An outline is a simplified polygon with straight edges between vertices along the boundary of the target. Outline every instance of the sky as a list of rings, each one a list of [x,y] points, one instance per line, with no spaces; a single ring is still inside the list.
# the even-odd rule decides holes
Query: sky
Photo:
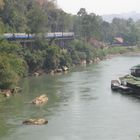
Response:
[[[73,14],[77,14],[80,8],[85,8],[88,13],[94,13],[99,15],[110,14],[117,14],[130,12],[134,11],[138,13],[140,13],[140,0],[57,0],[57,4],[59,8],[63,9],[65,12]]]

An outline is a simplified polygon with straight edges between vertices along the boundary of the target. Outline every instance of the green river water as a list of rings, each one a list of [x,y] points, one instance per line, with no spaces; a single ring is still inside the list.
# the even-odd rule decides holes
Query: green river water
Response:
[[[124,75],[125,74],[129,73],[129,68],[135,65],[140,63],[140,55],[129,55],[125,56],[118,56],[111,59],[105,60],[97,64],[95,64],[85,67],[78,67],[70,71],[66,74],[47,75],[43,75],[39,77],[33,77],[27,78],[21,81],[22,93],[14,96],[7,99],[3,98],[0,98],[0,140],[139,140],[140,130],[140,98],[127,95],[123,95],[119,93],[113,93],[110,88],[110,81]],[[49,124],[40,126],[24,125],[23,126],[22,121],[29,118],[46,118]],[[41,94],[47,94],[49,99],[47,104],[43,106],[36,106],[27,103]]]

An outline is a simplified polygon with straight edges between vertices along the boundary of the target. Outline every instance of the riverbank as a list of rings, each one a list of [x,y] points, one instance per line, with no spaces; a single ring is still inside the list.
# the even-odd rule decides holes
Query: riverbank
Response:
[[[115,56],[130,54],[131,55],[140,54],[140,48],[135,46],[127,46],[129,47],[125,46],[118,46],[114,47],[106,47],[102,49],[97,49],[96,56],[92,62],[95,63],[93,62],[98,62],[105,59],[110,59]]]
[[[125,46],[119,46],[117,47],[110,47],[106,49],[107,48],[104,49],[105,57],[103,58],[108,59],[109,57],[109,59],[115,56],[124,55],[128,54],[129,55],[133,55],[140,54],[140,48],[135,46],[127,46],[129,47]]]
[[[96,48],[93,46],[88,45],[90,44],[83,44],[82,42],[75,40],[77,41],[72,42],[68,49],[63,49],[58,46],[47,46],[46,47],[47,43],[41,44],[39,48],[33,48],[38,46],[34,43],[34,47],[28,48],[24,48],[15,44],[8,44],[7,42],[3,42],[3,46],[8,50],[2,49],[2,51],[1,60],[0,58],[1,74],[0,89],[7,89],[11,91],[17,85],[20,78],[27,76],[35,76],[37,77],[45,73],[46,74],[52,74],[66,72],[74,66],[83,65],[83,66],[100,62],[100,61],[111,57],[115,55],[121,55],[127,53],[132,53],[139,52],[140,48],[136,47],[125,47],[127,46],[110,47]],[[8,53],[8,59],[6,53]],[[15,45],[14,47],[12,46]]]
[[[99,49],[101,48],[95,50],[93,59],[88,60],[84,59],[79,62],[78,64],[74,64],[71,66],[70,67],[66,66],[61,66],[57,69],[43,70],[39,70],[31,74],[32,76],[36,76],[36,77],[41,75],[45,73],[48,74],[62,73],[68,71],[74,67],[77,66],[85,66],[90,64],[94,64],[99,62],[105,59],[111,59],[112,57],[127,54],[131,55],[140,54],[140,49],[139,47],[131,46],[117,46],[115,47],[106,47],[102,49]]]

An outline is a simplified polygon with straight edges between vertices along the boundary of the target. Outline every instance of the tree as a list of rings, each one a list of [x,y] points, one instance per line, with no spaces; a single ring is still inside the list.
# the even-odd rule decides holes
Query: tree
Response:
[[[46,32],[47,28],[46,30],[47,22],[47,15],[43,9],[40,7],[42,6],[40,6],[35,3],[29,11],[28,14],[28,26],[30,30],[30,33],[37,33]]]
[[[130,17],[128,20],[116,18],[114,18],[111,24],[112,36],[113,37],[119,36],[120,37],[124,38],[124,42],[128,45],[134,45],[138,42],[139,38],[139,32],[140,34],[139,29],[140,28],[137,28],[135,23]]]
[[[87,15],[86,9],[84,8],[80,8],[80,9],[77,14],[79,16],[83,16]]]
[[[98,20],[100,18],[93,13],[89,14],[85,11],[87,10],[83,8],[81,8],[77,14],[78,17],[77,18],[75,26],[80,26],[78,27],[74,27],[79,31],[77,31],[84,40],[87,41],[92,37],[99,39],[100,37],[99,23]]]
[[[4,1],[5,3],[3,9],[1,11],[2,18],[3,22],[11,27],[12,27],[13,31],[12,29],[12,32],[23,32],[25,31],[27,27],[26,25],[27,21],[26,14],[25,14],[27,10],[26,7],[28,6],[26,5],[27,1],[23,0],[25,1],[15,0],[6,0]]]
[[[110,42],[112,38],[112,36],[111,27],[109,23],[105,21],[102,21],[101,26],[100,24],[100,28],[102,36],[102,40],[106,42]]]

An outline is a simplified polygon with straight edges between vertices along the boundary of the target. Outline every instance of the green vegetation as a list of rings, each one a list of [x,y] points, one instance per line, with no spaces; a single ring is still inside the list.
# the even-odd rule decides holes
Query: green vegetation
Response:
[[[35,33],[36,39],[30,47],[26,46],[22,47],[18,42],[9,42],[4,40],[0,37],[0,89],[5,88],[10,88],[16,84],[20,78],[25,76],[26,74],[35,72],[41,70],[47,70],[45,71],[54,70],[60,68],[63,66],[69,66],[76,65],[81,63],[81,61],[85,61],[88,63],[97,59],[97,58],[101,59],[105,58],[109,54],[114,54],[137,50],[135,48],[119,47],[109,47],[105,44],[112,44],[114,41],[114,37],[121,37],[124,39],[125,45],[139,45],[140,39],[140,21],[135,22],[131,19],[126,20],[117,18],[113,19],[112,24],[105,21],[99,16],[93,13],[87,13],[86,9],[82,8],[77,12],[77,15],[71,15],[66,13],[61,9],[59,9],[53,0],[4,0],[0,0],[0,34],[7,33],[13,33],[17,32],[24,33]],[[68,43],[62,48],[53,40],[44,40],[43,35],[47,32],[70,32],[72,31],[76,34],[76,39]]]
[[[19,47],[15,44],[10,44],[6,42],[2,42],[0,45],[0,87],[1,89],[5,88],[9,88],[13,86],[18,83],[19,78],[25,76],[27,71],[26,69],[27,69],[26,63],[22,57],[21,58],[19,54],[18,54],[20,47],[19,45]]]
[[[108,49],[104,48],[104,52],[106,55],[111,54],[121,54],[129,52],[136,52],[140,50],[140,49],[136,47],[131,47],[121,46],[117,46],[115,47],[109,47]]]

